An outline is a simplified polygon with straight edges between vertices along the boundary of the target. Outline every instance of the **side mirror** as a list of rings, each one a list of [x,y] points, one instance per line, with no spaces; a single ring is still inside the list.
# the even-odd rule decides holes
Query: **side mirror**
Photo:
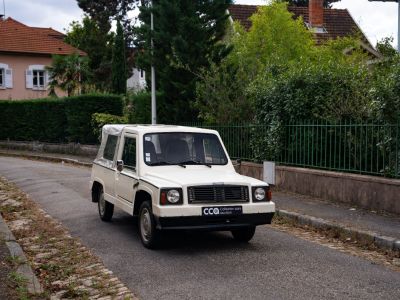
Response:
[[[123,170],[123,166],[124,166],[123,160],[117,160],[117,171],[121,172]]]

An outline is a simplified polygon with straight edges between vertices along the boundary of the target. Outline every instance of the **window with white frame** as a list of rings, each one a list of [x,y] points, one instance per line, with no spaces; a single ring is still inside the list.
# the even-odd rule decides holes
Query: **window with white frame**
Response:
[[[32,72],[33,88],[41,89],[45,88],[45,71],[43,70],[33,70]]]
[[[13,87],[13,73],[11,68],[9,68],[9,65],[2,63],[0,63],[0,89],[14,88]]]
[[[49,73],[46,69],[46,66],[42,65],[30,65],[26,71],[26,88],[28,89],[39,90],[43,90],[47,89],[47,86],[49,82],[49,78],[50,74]]]

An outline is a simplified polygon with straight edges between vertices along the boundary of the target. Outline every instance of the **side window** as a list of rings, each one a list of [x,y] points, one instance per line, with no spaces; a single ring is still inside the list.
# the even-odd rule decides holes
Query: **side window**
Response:
[[[125,137],[124,147],[123,150],[122,159],[124,163],[124,167],[127,168],[134,170],[136,169],[136,139],[134,138]]]
[[[106,144],[104,151],[103,158],[108,160],[113,161],[114,157],[114,155],[117,143],[118,137],[113,135],[108,135],[107,141]]]

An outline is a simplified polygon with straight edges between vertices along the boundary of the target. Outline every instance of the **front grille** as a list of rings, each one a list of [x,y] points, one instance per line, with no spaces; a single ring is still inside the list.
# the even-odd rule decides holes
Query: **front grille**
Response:
[[[220,185],[214,185],[212,186],[196,186],[188,187],[188,195],[189,203],[218,203],[220,202],[225,203],[234,202],[249,202],[249,190],[247,186]]]

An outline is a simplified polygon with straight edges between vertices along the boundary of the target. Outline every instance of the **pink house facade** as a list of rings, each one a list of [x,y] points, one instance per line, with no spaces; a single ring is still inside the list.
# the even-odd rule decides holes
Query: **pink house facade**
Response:
[[[65,35],[50,28],[40,28],[27,26],[11,18],[4,19],[0,19],[0,100],[16,100],[42,98],[48,97],[48,87],[50,79],[50,75],[45,66],[50,66],[52,62],[52,55],[67,55],[75,53],[82,55],[86,55],[85,53],[67,44],[63,40]],[[66,92],[56,89],[56,93],[59,97],[66,96]]]

